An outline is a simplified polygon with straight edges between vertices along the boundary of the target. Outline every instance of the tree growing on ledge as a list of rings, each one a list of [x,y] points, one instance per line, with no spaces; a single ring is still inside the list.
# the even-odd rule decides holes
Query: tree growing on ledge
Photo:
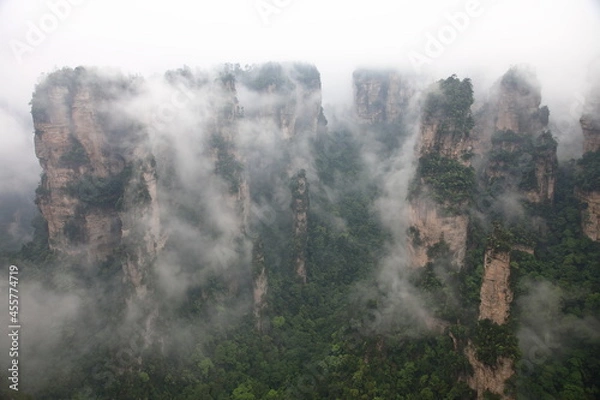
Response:
[[[462,79],[462,81],[453,75],[448,78],[438,81],[427,97],[425,103],[425,120],[429,120],[433,118],[443,121],[438,129],[443,133],[454,134],[463,134],[467,135],[474,125],[474,120],[471,113],[470,108],[474,101],[472,84],[469,78]]]

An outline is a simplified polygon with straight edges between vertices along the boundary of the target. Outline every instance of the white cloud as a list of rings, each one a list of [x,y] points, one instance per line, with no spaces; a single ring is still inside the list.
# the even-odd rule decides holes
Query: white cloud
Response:
[[[72,0],[4,0],[0,5],[0,36],[4,39],[0,47],[1,85],[0,103],[9,104],[22,115],[27,114],[30,95],[40,74],[62,66],[92,65],[120,67],[127,71],[148,75],[184,65],[203,66],[224,62],[250,63],[263,61],[300,60],[315,63],[322,73],[324,104],[351,100],[351,72],[358,65],[391,66],[409,66],[407,53],[422,46],[428,33],[435,34],[448,23],[447,14],[464,11],[469,0],[401,1],[373,0],[368,3],[306,0],[264,0],[280,8],[266,26],[256,8],[258,0],[233,0],[191,3],[183,0],[162,1]],[[431,65],[431,72],[436,79],[457,72],[460,76],[477,75],[479,69],[487,71],[480,84],[488,84],[502,74],[512,64],[527,62],[536,68],[543,86],[544,102],[549,104],[554,116],[564,111],[563,98],[573,98],[584,86],[587,66],[598,51],[596,39],[600,36],[600,6],[592,0],[580,0],[573,3],[545,2],[538,0],[479,0],[484,15],[471,19],[468,25]],[[52,7],[66,2],[73,6],[59,22],[32,51],[23,54],[23,62],[19,63],[11,49],[11,39],[27,43],[26,35],[32,24],[39,27],[43,18],[53,14]],[[18,153],[36,163],[31,148],[24,147],[18,143],[2,140],[7,152]],[[10,135],[30,135],[31,125],[23,132],[11,131]]]

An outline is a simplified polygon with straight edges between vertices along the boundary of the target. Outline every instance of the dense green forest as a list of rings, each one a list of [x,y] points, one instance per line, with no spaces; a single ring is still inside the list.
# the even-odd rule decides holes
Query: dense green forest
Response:
[[[325,213],[343,218],[348,222],[344,230],[335,229],[323,213],[311,213],[309,235],[309,283],[299,285],[289,268],[276,268],[290,262],[281,256],[291,244],[270,242],[283,239],[265,232],[266,263],[269,268],[269,325],[262,333],[256,331],[250,314],[237,324],[204,335],[183,352],[174,342],[172,351],[150,347],[142,351],[142,363],[132,369],[123,369],[110,342],[103,342],[101,330],[94,339],[102,344],[95,352],[67,361],[61,349],[57,354],[62,363],[72,362],[71,368],[53,370],[51,383],[36,399],[100,398],[249,399],[325,399],[458,399],[473,398],[473,394],[462,379],[470,372],[470,365],[447,334],[424,334],[417,336],[408,327],[384,334],[375,333],[368,327],[377,316],[378,298],[352,299],[357,283],[368,281],[383,251],[387,236],[370,206],[377,192],[375,187],[350,187],[336,203],[315,192],[313,199]],[[542,211],[548,222],[548,234],[536,244],[536,255],[514,252],[513,271],[518,300],[532,290],[533,282],[547,281],[560,290],[560,316],[548,316],[548,325],[558,321],[564,325],[552,344],[542,344],[541,355],[519,354],[518,373],[514,383],[516,392],[525,398],[572,399],[594,398],[600,395],[597,378],[600,374],[600,344],[597,338],[577,331],[568,321],[597,316],[600,311],[600,246],[583,237],[580,227],[578,203],[572,193],[576,165],[570,165],[560,169],[556,203]],[[477,300],[484,242],[474,240],[466,267],[443,282],[430,265],[411,278],[438,315],[455,323],[445,328],[459,338],[473,336],[484,362],[516,347],[514,332],[519,329],[519,321],[530,319],[527,308],[517,307],[518,313],[506,328],[467,323]],[[356,155],[360,150],[349,134],[341,130],[319,138],[315,144],[319,177],[326,183],[333,175],[340,182],[356,179],[363,169]],[[10,259],[19,260],[26,277],[52,273],[57,280],[62,260],[43,264],[39,260],[53,260],[43,245],[44,237],[41,223],[36,231],[36,240]],[[191,298],[176,311],[191,325],[202,324],[203,309]],[[107,318],[116,318],[115,313],[121,307],[115,292],[109,292],[104,305]],[[450,306],[444,297],[454,284],[462,288],[462,306]],[[97,279],[109,280],[120,273],[119,269],[110,269],[85,277],[91,290]],[[65,344],[84,339],[72,332],[63,338]],[[431,249],[444,264],[444,248]],[[216,279],[211,291],[226,291]]]

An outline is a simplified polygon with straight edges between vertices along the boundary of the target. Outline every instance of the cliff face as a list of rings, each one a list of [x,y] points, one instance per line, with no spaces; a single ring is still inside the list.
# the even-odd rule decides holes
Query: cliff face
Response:
[[[477,392],[477,400],[486,400],[485,391],[498,395],[501,400],[509,400],[514,398],[503,393],[504,392],[506,381],[512,377],[514,373],[514,366],[512,360],[504,357],[499,358],[495,366],[491,367],[478,360],[473,349],[470,345],[466,350],[467,359],[472,366],[474,371],[473,375],[466,380],[471,388]]]
[[[600,121],[598,118],[591,115],[584,115],[580,121],[582,129],[584,136],[584,153],[591,152],[600,151]],[[598,110],[596,115],[600,114],[600,110]]]
[[[495,125],[496,129],[501,131],[510,130],[518,134],[531,134],[540,132],[548,125],[548,112],[546,108],[540,110],[541,96],[541,88],[534,74],[524,69],[518,68],[513,68],[504,75],[495,89]]]
[[[584,137],[583,153],[600,151],[600,83],[597,83],[590,91],[586,98],[582,117],[581,117],[580,122]]]
[[[575,194],[584,205],[581,216],[582,220],[582,230],[589,238],[595,241],[600,241],[600,187],[598,183],[600,180],[597,162],[593,161],[599,159],[600,149],[600,86],[590,93],[587,97],[583,115],[580,121],[584,137],[584,142],[583,146],[584,154],[582,160],[579,161],[579,175],[583,177],[576,188]]]
[[[103,262],[115,257],[124,256],[124,273],[141,297],[145,292],[145,266],[153,260],[160,245],[160,222],[156,186],[156,174],[146,136],[133,121],[115,117],[116,111],[110,117],[103,111],[114,96],[127,96],[134,83],[123,80],[89,82],[90,75],[85,69],[79,68],[74,71],[61,71],[52,76],[36,90],[32,104],[32,112],[34,120],[36,153],[44,172],[36,201],[48,225],[49,245],[52,250],[73,256],[81,257],[88,262]],[[119,246],[129,242],[128,251],[123,254]]]
[[[291,187],[292,193],[292,200],[294,240],[294,259],[296,275],[301,279],[304,284],[307,280],[306,259],[306,251],[308,236],[308,221],[307,217],[309,206],[309,188],[305,171],[301,169],[292,179],[292,183]]]
[[[540,86],[533,75],[521,69],[513,68],[506,73],[492,90],[491,99],[478,116],[477,127],[481,139],[476,147],[485,152],[479,164],[483,171],[483,185],[493,198],[501,198],[506,195],[514,195],[533,203],[547,203],[553,201],[558,168],[557,143],[547,128],[549,113],[547,107],[540,107],[541,95]],[[510,254],[512,249],[532,252],[526,247],[513,245],[509,236],[504,236],[503,230],[496,226],[486,249],[480,294],[479,321],[500,326],[505,325],[509,319],[513,296],[510,284]],[[504,393],[507,380],[514,375],[514,363],[511,358],[500,356],[486,363],[477,358],[478,347],[469,341],[465,353],[473,369],[473,375],[467,379],[469,386],[476,391],[478,400],[486,398],[486,392],[490,392],[505,400],[513,397]],[[477,346],[485,346],[490,344],[478,343]]]
[[[253,253],[253,312],[256,322],[256,328],[261,332],[264,328],[264,314],[266,310],[267,302],[266,296],[268,291],[268,281],[262,242],[259,241],[254,244]]]
[[[419,154],[422,156],[435,152],[442,156],[456,160],[466,165],[470,165],[469,159],[473,154],[473,140],[467,131],[457,135],[445,133],[450,132],[457,132],[457,127],[452,126],[452,121],[448,123],[438,118],[431,116],[421,125],[420,140],[420,149]]]
[[[469,221],[467,215],[448,215],[434,202],[423,197],[417,200],[411,201],[409,215],[411,226],[411,231],[418,235],[418,240],[412,240],[410,244],[409,249],[412,261],[411,265],[418,267],[424,266],[431,261],[427,253],[429,248],[442,240],[446,242],[452,255],[454,264],[461,265],[465,257],[468,225]]]
[[[495,251],[488,249],[485,254],[484,271],[480,295],[480,305],[479,320],[488,319],[499,325],[505,324],[508,318],[513,295],[509,285],[510,271],[510,253],[507,251]]]
[[[248,168],[248,138],[240,138],[242,127],[259,126],[274,129],[275,137],[284,144],[290,156],[278,170],[286,171],[294,182],[292,210],[293,238],[296,248],[294,267],[302,281],[306,281],[306,253],[308,206],[308,183],[304,172],[292,176],[292,171],[303,161],[296,146],[323,129],[326,123],[322,111],[319,73],[313,66],[268,64],[249,71],[227,71],[214,79],[195,75],[187,69],[166,73],[165,89],[177,92],[176,119],[169,119],[159,128],[121,110],[121,104],[137,104],[147,89],[145,82],[130,78],[107,76],[80,68],[52,73],[37,89],[32,102],[36,152],[44,172],[36,201],[48,225],[50,249],[93,263],[120,262],[126,281],[141,299],[147,294],[149,273],[155,261],[165,262],[160,256],[163,247],[185,242],[186,232],[197,232],[197,238],[212,238],[225,246],[217,260],[206,258],[207,263],[224,266],[236,263],[249,233],[249,225],[256,216],[252,214],[252,171],[265,172],[259,168]],[[257,313],[266,306],[267,268],[265,264],[254,280]],[[239,286],[239,274],[223,272],[229,288],[237,294]],[[225,214],[229,220],[216,221],[210,214]],[[192,249],[178,260],[197,258]],[[238,90],[253,94],[239,101]],[[152,110],[133,108],[142,114]]]
[[[557,143],[549,134],[543,134],[536,139],[534,154],[535,186],[525,193],[529,201],[535,203],[552,202],[554,198],[556,181],[556,175],[558,171]]]
[[[488,248],[485,253],[484,272],[480,294],[479,320],[489,320],[498,325],[506,324],[509,316],[513,295],[510,285],[510,250]],[[498,357],[493,365],[487,365],[478,359],[473,345],[470,341],[465,352],[474,372],[472,376],[467,379],[469,386],[476,391],[478,399],[485,399],[486,390],[499,396],[503,399],[509,399],[513,398],[504,393],[506,382],[514,373],[514,364],[511,358],[503,357]]]
[[[600,191],[596,191],[588,192],[580,190],[576,190],[576,195],[581,202],[585,204],[584,210],[582,212],[582,229],[585,235],[587,235],[591,240],[600,241]]]
[[[492,138],[486,170],[489,185],[497,194],[508,191],[522,194],[528,201],[535,203],[553,202],[558,165],[557,151],[557,143],[547,129],[549,113],[547,107],[540,107],[541,97],[541,89],[534,75],[524,70],[513,68],[507,72],[493,89],[492,98],[484,118],[493,118],[494,124],[485,126],[492,131],[485,132],[483,136]]]
[[[400,119],[410,108],[410,103],[416,92],[416,88],[412,82],[395,71],[381,71],[359,70],[354,72],[353,77],[354,101],[357,115],[360,119],[374,124],[379,123],[389,123]]]
[[[425,102],[421,123],[418,148],[419,164],[417,175],[410,201],[409,215],[412,237],[409,246],[412,266],[422,266],[431,261],[427,255],[429,248],[442,240],[447,243],[456,265],[461,266],[464,260],[467,237],[468,218],[466,212],[474,186],[474,172],[470,165],[470,157],[472,156],[471,133],[474,124],[470,108],[473,101],[473,93],[470,81],[466,79],[462,81],[453,76],[439,82],[431,88]]]
[[[251,119],[265,123],[274,123],[276,127],[281,133],[281,139],[290,140],[300,135],[317,132],[321,125],[325,123],[321,101],[322,100],[320,74],[314,66],[301,64],[284,64],[268,63],[246,71],[237,70],[233,72],[238,76],[240,84],[255,94],[248,97],[248,102],[241,101],[245,118]]]

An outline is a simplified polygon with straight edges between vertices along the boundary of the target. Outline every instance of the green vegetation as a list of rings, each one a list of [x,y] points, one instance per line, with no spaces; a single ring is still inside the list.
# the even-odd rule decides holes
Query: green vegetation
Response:
[[[82,201],[85,205],[94,207],[109,208],[120,208],[122,205],[122,200],[125,188],[130,179],[132,171],[132,167],[125,167],[121,172],[115,175],[107,177],[100,177],[90,174],[82,176],[79,181],[67,188],[67,192],[72,196],[77,198]]]
[[[224,139],[222,135],[217,133],[211,137],[211,146],[217,150],[217,160],[215,166],[215,172],[225,180],[228,184],[230,193],[235,193],[239,190],[242,180],[242,174],[244,170],[243,166],[236,157],[233,144]]]
[[[85,230],[84,226],[85,222],[80,212],[76,212],[76,214],[68,219],[63,227],[63,231],[67,239],[71,242],[75,244],[79,243],[81,244],[86,243]]]
[[[448,209],[454,212],[458,212],[463,205],[472,201],[475,193],[475,172],[473,168],[465,166],[455,160],[433,153],[420,157],[417,173],[417,177],[421,178],[423,182],[430,186],[433,190],[432,197],[436,202],[446,205]]]
[[[251,237],[233,237],[228,250],[235,255],[248,255],[223,266],[210,259],[214,249],[201,247],[222,235],[199,200],[203,187],[185,188],[177,178],[174,160],[161,162],[161,189],[168,194],[169,217],[176,216],[157,267],[149,263],[147,303],[137,303],[124,279],[123,262],[134,260],[139,231],[133,230],[105,261],[87,264],[49,251],[47,223],[36,217],[33,240],[16,253],[1,256],[3,261],[20,263],[24,282],[38,277],[45,291],[77,296],[82,317],[49,327],[55,346],[28,350],[41,352],[48,363],[34,366],[43,372],[35,399],[205,399],[209,400],[294,399],[475,399],[475,394],[465,383],[472,370],[463,350],[471,340],[478,359],[493,368],[502,356],[515,361],[517,374],[508,385],[516,398],[588,400],[600,397],[600,342],[594,329],[600,310],[600,244],[587,239],[581,231],[581,206],[574,195],[575,187],[596,191],[600,166],[598,153],[587,154],[581,161],[560,168],[553,204],[527,204],[515,211],[495,206],[493,196],[504,193],[508,186],[484,194],[487,182],[478,182],[474,168],[435,153],[420,158],[414,195],[429,195],[449,213],[470,213],[464,266],[455,265],[448,238],[443,236],[426,250],[431,262],[417,271],[399,267],[384,278],[401,291],[385,294],[378,275],[384,259],[401,265],[404,260],[386,258],[404,244],[393,240],[378,212],[382,189],[362,160],[364,138],[344,129],[333,129],[310,139],[308,146],[315,163],[289,180],[289,162],[296,148],[282,140],[272,157],[242,166],[232,144],[216,133],[209,142],[216,156],[215,171],[235,193],[245,173],[249,175],[252,204],[269,204],[269,218],[248,213],[256,235]],[[126,200],[145,205],[151,198],[139,163],[107,178],[87,173],[66,191],[83,203],[66,222],[62,231],[71,242],[83,241],[84,212],[90,207],[119,210]],[[554,151],[557,143],[548,131],[537,138],[503,130],[492,137],[491,169],[505,173],[513,188],[535,189],[535,164]],[[515,298],[507,325],[477,320],[485,251],[511,252],[511,285]],[[438,83],[438,90],[429,95],[426,104],[427,117],[441,117],[441,134],[467,134],[472,127],[471,107],[473,94],[470,82],[453,76]],[[296,251],[289,199],[299,198],[298,183],[302,177],[310,184],[307,234],[305,238],[307,283],[301,284],[294,273]],[[221,78],[225,84],[234,78],[243,80],[256,90],[288,90],[290,83],[279,64],[244,71],[232,66]],[[386,157],[394,153],[408,131],[399,121],[369,127]],[[269,282],[259,328],[252,312],[253,281],[264,268]],[[158,310],[154,334],[160,341],[146,347],[142,320],[123,325],[138,315],[153,315]],[[294,65],[291,79],[309,87],[318,83],[318,73],[310,66]],[[76,167],[87,162],[79,142],[60,161]],[[423,245],[423,233],[413,226],[406,237],[415,245]],[[173,290],[164,271],[186,283]],[[172,79],[195,79],[188,69],[182,69]],[[67,71],[52,78],[69,86],[67,78],[76,71]],[[538,288],[551,287],[554,292],[536,299]],[[44,176],[37,197],[49,195]],[[436,328],[424,328],[421,311]],[[527,347],[528,334],[542,351]],[[516,244],[531,247],[532,253],[515,250]],[[514,84],[519,77],[507,74],[506,84]],[[498,395],[486,392],[483,398],[498,399]],[[404,315],[396,309],[415,306]]]
[[[68,152],[65,153],[61,156],[59,161],[61,165],[72,168],[76,168],[82,165],[89,163],[89,159],[85,149],[77,138],[71,135],[71,147]]]
[[[473,103],[473,90],[471,81],[467,78],[461,81],[455,74],[446,79],[438,81],[427,97],[424,106],[424,113],[425,119],[434,118],[442,122],[438,130],[441,134],[460,135],[468,135],[470,131],[474,126],[474,120],[471,114],[470,108]]]
[[[600,191],[600,150],[595,152],[586,152],[583,156],[577,163],[578,169],[575,178],[578,188],[587,192]]]
[[[539,185],[536,174],[536,167],[538,163],[545,163],[549,160],[555,160],[554,156],[557,145],[556,141],[550,132],[546,131],[536,138],[528,134],[518,134],[510,130],[496,131],[492,137],[493,148],[489,155],[490,163],[490,170],[496,173],[500,173],[503,177],[493,179],[490,186],[492,194],[496,196],[511,188],[518,188],[525,191],[537,190]],[[554,170],[558,169],[558,165],[554,165]]]
[[[499,357],[514,359],[518,359],[520,353],[517,340],[510,325],[499,325],[488,319],[485,319],[478,322],[473,341],[476,348],[476,356],[480,361],[489,366],[495,366]]]
[[[134,188],[134,204],[146,204],[151,201],[151,197],[146,182],[141,177],[137,184]]]
[[[600,296],[600,244],[585,237],[581,231],[581,217],[578,202],[574,195],[576,168],[568,165],[559,170],[555,203],[551,208],[538,210],[548,223],[548,233],[540,238],[538,234],[535,255],[514,251],[512,255],[516,302],[542,282],[552,283],[562,295],[558,302],[559,309],[545,310],[547,316],[541,316],[526,307],[517,307],[515,317],[522,321],[529,321],[529,328],[535,330],[541,325],[550,331],[549,336],[561,335],[562,339],[554,345],[546,340],[547,336],[540,336],[538,348],[542,356],[530,349],[518,363],[516,385],[519,394],[526,398],[594,399],[600,395],[600,385],[595,377],[600,375],[600,366],[597,356],[600,352],[600,342],[596,336],[587,334],[576,326],[600,315],[600,308],[597,300]]]
[[[47,177],[46,173],[42,173],[40,178],[40,182],[35,192],[36,196],[36,204],[41,198],[46,197],[50,194],[50,190],[47,187]]]
[[[282,65],[278,63],[271,62],[252,67],[247,70],[239,71],[241,82],[251,89],[257,91],[265,91],[271,88],[276,92],[285,93],[289,91],[293,88],[293,84],[286,75]],[[306,77],[306,72],[304,71],[300,76]],[[301,66],[299,70],[303,70]]]
[[[318,70],[315,66],[311,64],[299,63],[294,63],[293,66],[292,76],[299,82],[307,89],[317,90],[321,88],[320,74]]]
[[[537,85],[537,83],[534,72],[526,68],[518,67],[511,67],[503,76],[501,80],[502,85],[513,90],[526,91],[527,93],[531,90],[533,85]]]
[[[488,248],[494,252],[510,252],[513,242],[513,237],[512,233],[500,224],[497,220],[493,225],[493,230],[488,238],[487,242]]]
[[[132,92],[136,91],[141,80],[138,76],[131,76],[117,75],[113,74],[109,76],[98,72],[98,70],[93,68],[85,68],[80,66],[73,69],[66,67],[62,68],[44,76],[42,80],[36,86],[30,103],[32,116],[36,123],[49,123],[49,99],[50,91],[56,90],[55,94],[62,94],[64,103],[68,108],[67,112],[70,113],[76,94],[80,87],[85,86],[87,91],[89,89],[95,100],[102,100],[115,99]]]

